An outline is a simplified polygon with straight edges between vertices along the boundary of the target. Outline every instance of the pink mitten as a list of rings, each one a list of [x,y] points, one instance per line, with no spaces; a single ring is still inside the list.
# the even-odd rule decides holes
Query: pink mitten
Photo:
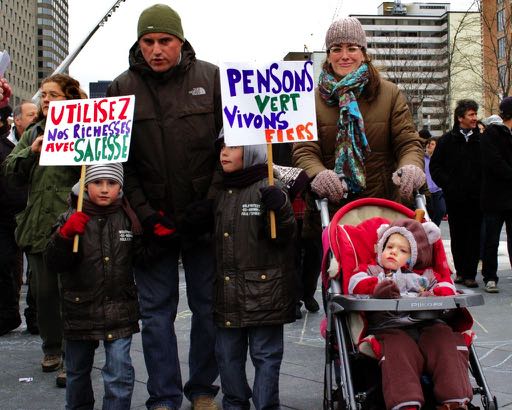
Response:
[[[324,170],[317,174],[311,183],[311,188],[318,196],[322,198],[327,198],[331,202],[335,203],[339,203],[343,199],[344,195],[348,190],[347,186],[345,181],[341,180],[334,171],[330,170]]]
[[[373,295],[374,298],[383,299],[395,299],[400,298],[400,290],[394,282],[390,280],[384,280],[378,284],[375,288]]]
[[[405,198],[409,198],[412,196],[413,190],[418,189],[424,184],[426,180],[425,173],[418,167],[414,165],[405,165],[393,173],[392,178],[393,183],[399,187],[399,191],[401,196]]]

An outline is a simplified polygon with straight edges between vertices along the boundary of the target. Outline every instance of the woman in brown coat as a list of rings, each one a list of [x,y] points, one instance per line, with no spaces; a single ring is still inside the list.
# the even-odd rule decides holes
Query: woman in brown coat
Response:
[[[326,38],[327,55],[315,94],[318,130],[318,141],[295,144],[293,148],[293,164],[305,170],[311,179],[311,189],[319,198],[327,197],[332,211],[355,199],[363,197],[377,197],[410,203],[413,191],[425,183],[423,152],[421,141],[417,133],[405,98],[395,84],[381,78],[367,53],[367,43],[365,33],[357,18],[347,17],[334,22],[327,31]],[[304,236],[319,238],[319,216],[310,197],[304,221]]]

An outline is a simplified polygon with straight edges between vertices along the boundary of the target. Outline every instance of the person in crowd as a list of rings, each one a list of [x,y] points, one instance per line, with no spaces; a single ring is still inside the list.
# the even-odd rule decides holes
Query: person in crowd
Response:
[[[19,311],[19,294],[20,278],[18,270],[18,265],[19,251],[14,237],[15,221],[15,214],[21,210],[26,205],[26,195],[23,191],[17,190],[9,190],[4,177],[0,176],[0,207],[2,211],[0,215],[0,336],[5,334],[19,327],[21,323],[21,319]],[[13,148],[13,143],[9,140],[10,130],[8,119],[11,115],[12,111],[11,107],[8,105],[0,108],[0,163],[2,163]]]
[[[70,199],[71,207],[59,217],[56,228],[47,246],[47,263],[50,271],[60,272],[62,297],[63,333],[65,340],[65,357],[67,377],[66,396],[66,409],[93,409],[94,397],[91,381],[91,374],[95,351],[102,340],[105,351],[105,364],[101,370],[104,383],[103,409],[130,409],[135,379],[130,353],[132,334],[139,332],[137,295],[133,274],[134,255],[142,233],[142,227],[122,193],[123,179],[123,167],[121,163],[87,165],[84,182],[85,188],[82,212],[75,211],[80,187],[79,181],[73,186]],[[80,235],[78,253],[73,253],[73,242],[75,235]]]
[[[135,269],[142,320],[142,340],[146,367],[148,372],[148,409],[178,409],[182,404],[183,392],[195,410],[208,410],[217,409],[214,399],[219,387],[213,384],[219,374],[215,356],[215,328],[213,320],[213,284],[215,267],[212,234],[200,230],[208,228],[207,224],[197,224],[193,230],[189,225],[191,215],[196,221],[199,213],[209,217],[212,210],[211,200],[215,194],[214,175],[221,175],[215,170],[218,159],[215,149],[215,141],[222,127],[222,112],[219,69],[212,64],[196,59],[195,51],[184,35],[180,17],[176,11],[166,5],[156,4],[144,10],[138,19],[137,40],[129,52],[130,68],[111,83],[108,96],[135,94],[136,102],[129,159],[125,166],[125,182],[124,191],[147,232],[167,242],[167,252],[156,264]],[[188,302],[192,315],[189,358],[189,380],[182,386],[174,322],[176,317],[179,293],[179,274],[178,265],[180,257],[184,267]]]
[[[341,206],[361,197],[379,197],[402,202],[412,205],[412,192],[425,184],[422,140],[418,136],[405,98],[396,85],[382,78],[372,63],[367,51],[367,42],[364,30],[357,18],[347,17],[333,22],[326,33],[327,58],[324,63],[315,95],[318,132],[318,141],[294,144],[293,157],[294,166],[304,169],[312,180],[311,191],[315,195],[307,194],[302,236],[317,242],[317,249],[321,249],[320,226],[320,216],[314,204],[314,196],[328,198],[331,213]]]
[[[371,343],[372,350],[379,360],[382,373],[382,386],[386,409],[417,410],[423,407],[424,399],[421,382],[421,378],[424,372],[432,376],[434,397],[440,405],[437,409],[454,410],[467,410],[473,394],[469,378],[468,365],[469,352],[463,335],[454,331],[441,320],[420,320],[411,316],[411,312],[369,312],[366,316],[368,323],[368,332],[376,338],[377,343]],[[442,237],[440,230],[433,222],[421,223],[412,219],[397,219],[393,223],[381,225],[377,231],[377,265],[369,265],[366,271],[354,274],[349,280],[349,294],[366,294],[381,299],[408,297],[449,296],[455,294],[456,290],[449,276],[445,277],[433,271],[433,244]],[[412,268],[423,270],[421,275],[412,272]]]
[[[480,237],[482,214],[480,207],[481,161],[480,142],[480,134],[477,125],[477,117],[478,105],[474,100],[464,99],[457,102],[454,114],[454,127],[439,139],[435,150],[431,158],[429,167],[432,180],[443,190],[447,209],[452,253],[456,272],[455,283],[461,283],[470,288],[478,287],[476,280],[477,268],[479,259]]]
[[[512,234],[512,135],[511,131],[512,123],[512,97],[505,97],[499,105],[501,122],[492,122],[481,137],[482,171],[481,205],[485,226],[484,254],[482,262],[482,274],[485,285],[485,291],[492,293],[498,293],[497,259],[500,236],[504,222],[506,224],[508,252],[512,256],[512,242],[509,234]]]
[[[489,115],[491,116],[482,119],[481,121],[485,128],[492,124],[501,124],[503,123],[503,119],[498,115],[494,114],[495,115]]]
[[[81,167],[63,166],[39,166],[39,159],[50,101],[59,101],[81,98],[79,82],[65,74],[54,74],[41,81],[39,109],[35,124],[27,129],[19,142],[4,162],[4,171],[10,183],[19,187],[29,186],[27,205],[23,211],[17,215],[16,240],[19,247],[26,253],[32,273],[30,286],[35,296],[37,308],[37,320],[42,342],[44,357],[41,364],[43,372],[51,372],[59,370],[56,381],[59,387],[65,387],[66,376],[62,361],[63,346],[62,341],[62,324],[59,299],[58,272],[49,271],[45,263],[44,252],[51,235],[51,229],[58,216],[67,209],[67,198],[71,188],[79,177]]]
[[[22,101],[22,103],[14,107],[13,114],[14,125],[11,129],[11,134],[7,137],[10,147],[6,155],[11,152],[14,147],[20,140],[23,133],[34,121],[37,116],[37,105],[29,101]],[[26,272],[27,282],[26,306],[24,313],[27,329],[32,334],[39,334],[39,330],[37,324],[37,311],[36,302],[30,286],[30,267],[27,266]],[[10,187],[10,190],[14,190],[19,193],[20,206],[16,212],[21,212],[26,205],[27,199],[28,186],[16,188]],[[23,259],[20,259],[20,270],[23,271]],[[24,257],[20,253],[20,258]]]
[[[215,285],[214,319],[217,326],[216,354],[220,372],[224,409],[249,409],[251,396],[256,409],[279,409],[279,375],[283,352],[283,324],[295,321],[295,286],[296,276],[294,258],[294,247],[295,220],[290,200],[278,179],[273,187],[268,185],[268,175],[266,149],[265,145],[226,147],[221,139],[220,161],[222,165],[224,189],[218,194],[215,204],[215,227],[217,266]],[[252,391],[248,384],[246,373],[246,362],[248,348],[255,370],[255,374]],[[276,214],[276,238],[271,240],[268,213],[271,209]]]
[[[438,187],[432,179],[430,172],[430,160],[437,144],[437,139],[432,137],[427,139],[426,143],[424,159],[425,163],[425,170],[427,183],[430,193],[430,211],[429,213],[432,220],[439,227],[446,212],[446,205],[442,189]]]

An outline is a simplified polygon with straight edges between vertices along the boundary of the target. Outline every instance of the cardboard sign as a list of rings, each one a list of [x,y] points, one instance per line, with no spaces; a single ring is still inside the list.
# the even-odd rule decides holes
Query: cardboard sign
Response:
[[[281,61],[263,65],[256,65],[249,63],[225,63],[220,67],[225,143],[229,146],[235,146],[313,141],[318,139],[317,132],[314,98],[314,86],[313,63],[309,61],[302,62],[296,61]]]
[[[72,165],[123,162],[128,161],[134,110],[135,96],[129,96],[57,101],[50,101],[39,165]]]

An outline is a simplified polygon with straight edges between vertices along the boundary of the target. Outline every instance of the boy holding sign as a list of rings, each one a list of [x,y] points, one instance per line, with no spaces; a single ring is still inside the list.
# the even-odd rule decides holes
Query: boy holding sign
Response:
[[[239,146],[231,147],[225,146],[222,137],[220,159],[223,171],[223,190],[218,194],[215,204],[215,226],[217,267],[215,285],[214,319],[217,326],[216,353],[222,385],[224,408],[248,408],[251,395],[256,409],[279,408],[279,374],[283,351],[283,324],[293,322],[295,318],[294,245],[295,219],[289,198],[278,180],[275,186],[268,186],[266,145]],[[252,392],[247,382],[245,367],[248,346],[256,372]],[[277,223],[277,239],[271,239],[267,210],[275,211]]]
[[[62,300],[62,311],[66,344],[65,355],[67,375],[66,408],[93,408],[94,400],[90,375],[93,363],[95,350],[102,339],[105,350],[106,363],[102,370],[105,385],[104,408],[130,408],[134,382],[134,371],[130,356],[132,334],[139,331],[137,294],[133,276],[133,260],[138,239],[142,233],[141,225],[126,200],[122,195],[123,167],[121,163],[89,165],[86,170],[83,212],[76,212],[76,206],[79,182],[73,188],[71,197],[73,205],[67,212],[60,216],[58,222],[59,228],[52,236],[47,248],[48,268],[53,271],[61,272]],[[81,235],[78,254],[72,253],[74,235]]]

